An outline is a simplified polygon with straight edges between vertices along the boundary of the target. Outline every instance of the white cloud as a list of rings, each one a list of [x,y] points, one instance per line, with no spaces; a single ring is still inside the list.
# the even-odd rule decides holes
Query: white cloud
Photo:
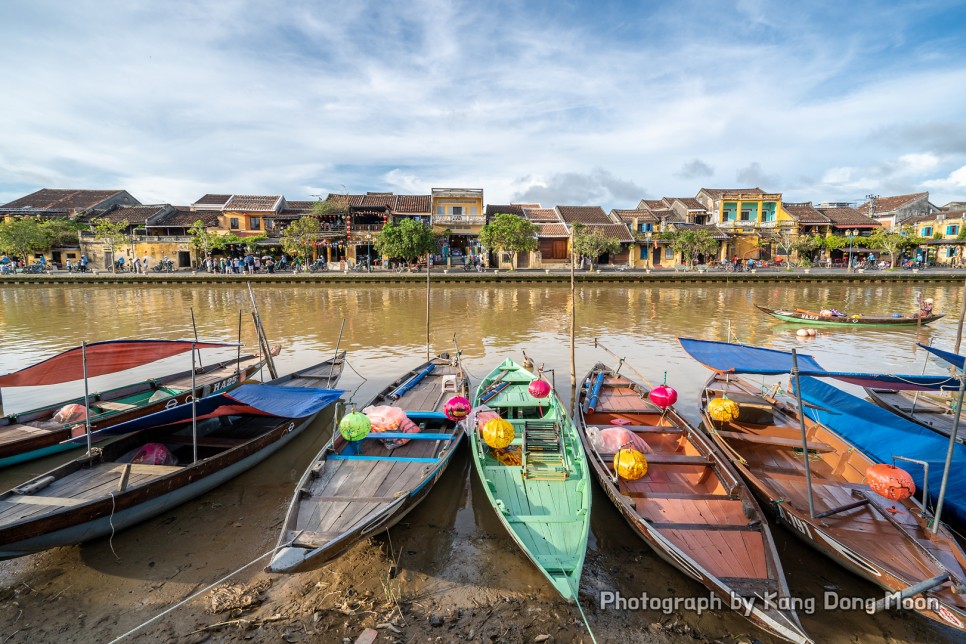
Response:
[[[693,195],[700,187],[733,187],[742,177],[794,200],[848,200],[875,191],[936,189],[938,202],[963,197],[949,176],[966,162],[966,134],[959,107],[966,102],[966,47],[945,33],[936,17],[947,5],[908,6],[775,4],[752,0],[587,7],[582,3],[474,3],[437,0],[332,3],[251,1],[139,3],[101,1],[9,0],[0,11],[0,60],[5,98],[0,140],[0,203],[41,187],[120,187],[145,201],[188,203],[206,192],[280,193],[303,200],[325,185],[336,191],[394,190],[426,194],[432,186],[482,187],[493,204],[536,191],[547,204],[598,198],[605,209],[633,207],[645,185],[655,195]],[[870,31],[863,17],[872,13],[881,24]],[[884,44],[881,33],[898,34]]]
[[[962,196],[966,196],[966,164],[953,171],[945,179],[934,179],[923,182],[923,185],[931,190],[934,189],[941,191],[947,191],[958,192],[961,196],[962,201]]]

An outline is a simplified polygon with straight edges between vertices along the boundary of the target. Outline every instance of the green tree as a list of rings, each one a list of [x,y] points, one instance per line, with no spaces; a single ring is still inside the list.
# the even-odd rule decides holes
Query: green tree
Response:
[[[281,233],[280,242],[283,249],[287,254],[300,260],[303,267],[307,265],[310,254],[314,257],[314,249],[321,230],[321,225],[315,217],[303,217],[289,224]]]
[[[336,214],[348,214],[349,210],[349,199],[348,195],[342,195],[330,194],[325,201],[318,201],[313,204],[312,214],[316,216],[320,216]]]
[[[48,245],[48,237],[42,225],[38,219],[33,217],[23,217],[0,223],[0,251],[11,254],[27,263],[29,254],[45,250]]]
[[[47,248],[58,246],[77,246],[79,241],[78,233],[86,227],[84,224],[66,219],[50,219],[40,223],[40,227],[42,228],[47,239]]]
[[[432,231],[431,227],[412,219],[406,218],[397,225],[391,222],[387,223],[376,237],[374,245],[379,254],[390,259],[400,259],[408,261],[412,261],[435,251],[439,244],[439,237]]]
[[[621,243],[619,239],[606,236],[603,232],[598,229],[591,229],[588,233],[581,229],[575,230],[573,245],[575,254],[591,258],[592,269],[600,256],[604,254],[615,254],[619,252],[621,248]]]
[[[112,258],[114,258],[117,247],[123,245],[128,239],[127,231],[129,227],[129,222],[125,220],[114,222],[104,218],[93,221],[93,231],[95,240],[101,241],[104,245],[105,249],[110,253]],[[116,273],[116,264],[112,261],[111,271]]]
[[[536,234],[539,229],[536,225],[517,215],[506,213],[497,213],[492,221],[482,227],[479,238],[482,245],[488,249],[499,252],[508,252],[511,256],[511,266],[515,266],[517,252],[532,252],[538,248]]]
[[[848,238],[844,236],[831,234],[823,238],[822,242],[824,247],[829,251],[829,255],[831,256],[831,252],[837,250],[844,248],[848,245]]]
[[[191,235],[193,247],[197,250],[200,257],[209,257],[214,250],[225,248],[226,238],[222,236],[209,231],[202,220],[197,220],[188,230],[189,235]]]
[[[917,235],[912,227],[908,226],[898,231],[886,228],[880,228],[867,238],[865,244],[868,248],[881,249],[889,253],[891,266],[895,267],[897,253],[907,248],[917,246],[922,243],[923,239]]]
[[[802,261],[807,260],[807,266],[811,265],[815,251],[825,247],[824,239],[818,235],[814,234],[801,236],[793,242],[792,247],[798,254],[800,264],[805,265]]]
[[[670,241],[672,250],[681,253],[688,267],[693,267],[700,255],[716,256],[720,247],[720,243],[709,229],[703,228],[684,228],[671,231],[665,231],[660,234],[661,239]]]

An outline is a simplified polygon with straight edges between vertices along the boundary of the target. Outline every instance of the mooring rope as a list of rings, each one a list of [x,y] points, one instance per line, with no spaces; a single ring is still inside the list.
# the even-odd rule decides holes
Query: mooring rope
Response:
[[[586,629],[591,638],[592,644],[597,644],[597,641],[592,629],[579,601],[579,580],[575,589],[572,581],[568,583],[574,591],[574,600],[575,602]]]
[[[145,627],[209,591],[218,585],[224,583],[229,579],[275,552],[280,548],[290,546],[293,542],[289,542],[273,548],[267,552],[218,580],[214,582],[177,603],[150,619],[112,640],[109,644],[114,644],[130,636]]]
[[[114,493],[110,491],[110,495],[112,500],[112,508],[111,513],[109,517],[109,524],[111,528],[111,534],[109,538],[109,546],[117,561],[120,561],[120,558],[117,554],[113,546],[113,538],[115,534],[115,528],[113,522],[113,518],[115,511],[116,505],[116,501]]]

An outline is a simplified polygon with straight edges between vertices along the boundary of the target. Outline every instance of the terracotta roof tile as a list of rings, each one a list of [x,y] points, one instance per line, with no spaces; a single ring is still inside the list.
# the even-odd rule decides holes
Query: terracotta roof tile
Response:
[[[279,207],[282,200],[282,195],[234,195],[224,206],[223,211],[244,212],[263,212],[272,211]]]
[[[673,205],[674,202],[680,202],[689,210],[697,210],[706,211],[706,207],[694,198],[677,198],[665,197],[663,201],[669,205]]]
[[[535,224],[538,226],[537,237],[550,238],[570,237],[570,232],[566,225],[562,223],[543,223],[541,224]]]
[[[90,221],[108,221],[114,223],[118,223],[125,220],[132,225],[139,225],[163,212],[172,208],[172,207],[166,204],[157,204],[153,205],[148,205],[128,206],[117,208],[109,212],[90,217]]]
[[[285,208],[282,210],[289,211],[298,211],[311,212],[317,203],[320,203],[317,201],[292,201],[286,200]]]
[[[557,206],[556,210],[559,212],[564,222],[569,223],[598,224],[610,224],[614,223],[607,215],[600,206]]]
[[[830,219],[820,211],[813,207],[811,202],[797,203],[790,203],[786,202],[781,205],[797,222],[808,224],[825,224],[830,223]]]
[[[223,206],[231,199],[232,195],[224,194],[206,194],[191,205],[198,206]]]
[[[880,214],[893,211],[911,202],[924,197],[928,199],[928,192],[894,196],[880,197],[875,199],[875,212]],[[862,212],[869,212],[869,202],[866,202],[857,208]]]
[[[360,202],[359,207],[368,208],[385,208],[390,210],[394,210],[396,205],[397,196],[391,193],[366,193]]]
[[[819,212],[826,216],[835,227],[868,227],[872,228],[879,227],[880,224],[871,218],[854,208],[819,208]]]
[[[165,214],[157,220],[151,223],[148,227],[179,227],[190,228],[197,221],[202,221],[205,226],[209,228],[217,227],[219,222],[219,216],[217,212],[193,211],[185,207],[179,207]]]
[[[765,194],[765,191],[757,187],[753,188],[741,188],[723,189],[703,188],[700,190],[716,198],[719,198],[726,194]]]
[[[666,204],[663,199],[656,200],[652,200],[642,199],[638,205],[638,209],[645,209],[649,210],[660,209],[666,209],[669,204]]]
[[[635,217],[639,222],[648,223],[656,223],[659,221],[652,211],[639,209],[631,210],[615,210],[610,211],[613,214],[621,220],[629,224],[632,224]]]
[[[396,208],[394,212],[410,214],[429,214],[433,209],[433,195],[399,195],[399,199],[396,202]]]
[[[120,190],[86,190],[64,189],[42,189],[3,205],[0,209],[7,210],[29,209],[34,210],[76,211],[88,210],[97,206],[112,197],[124,191]]]
[[[547,208],[537,208],[523,207],[523,215],[531,222],[560,222],[561,219],[556,210]]]
[[[523,217],[524,215],[524,209],[525,205],[516,204],[504,205],[500,205],[488,204],[486,207],[486,213],[487,217],[492,217],[498,214],[506,213],[507,214],[514,214]]]
[[[635,241],[626,224],[609,223],[611,224],[585,224],[585,231],[589,232],[597,230],[608,237],[617,239],[624,243],[629,243]]]

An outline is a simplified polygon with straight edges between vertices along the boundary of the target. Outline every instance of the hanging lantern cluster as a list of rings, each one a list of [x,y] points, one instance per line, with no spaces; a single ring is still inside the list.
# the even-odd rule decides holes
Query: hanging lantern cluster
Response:
[[[873,492],[890,500],[901,501],[909,498],[916,492],[916,487],[911,475],[907,471],[889,464],[879,463],[869,468],[866,473],[866,482]]]
[[[648,468],[648,464],[644,455],[639,451],[632,449],[623,449],[618,451],[614,458],[614,469],[618,476],[626,480],[638,480],[642,478],[647,474]]]
[[[727,422],[737,420],[740,413],[740,408],[737,402],[727,398],[716,398],[709,401],[707,406],[709,416],[716,421]]]
[[[461,396],[457,396],[448,400],[444,405],[444,413],[449,420],[457,422],[461,420],[467,416],[471,409],[471,404],[469,400]]]
[[[490,447],[494,449],[501,449],[505,448],[511,444],[515,437],[515,432],[512,424],[508,421],[501,418],[497,418],[488,421],[483,427],[481,432],[484,442]]]

